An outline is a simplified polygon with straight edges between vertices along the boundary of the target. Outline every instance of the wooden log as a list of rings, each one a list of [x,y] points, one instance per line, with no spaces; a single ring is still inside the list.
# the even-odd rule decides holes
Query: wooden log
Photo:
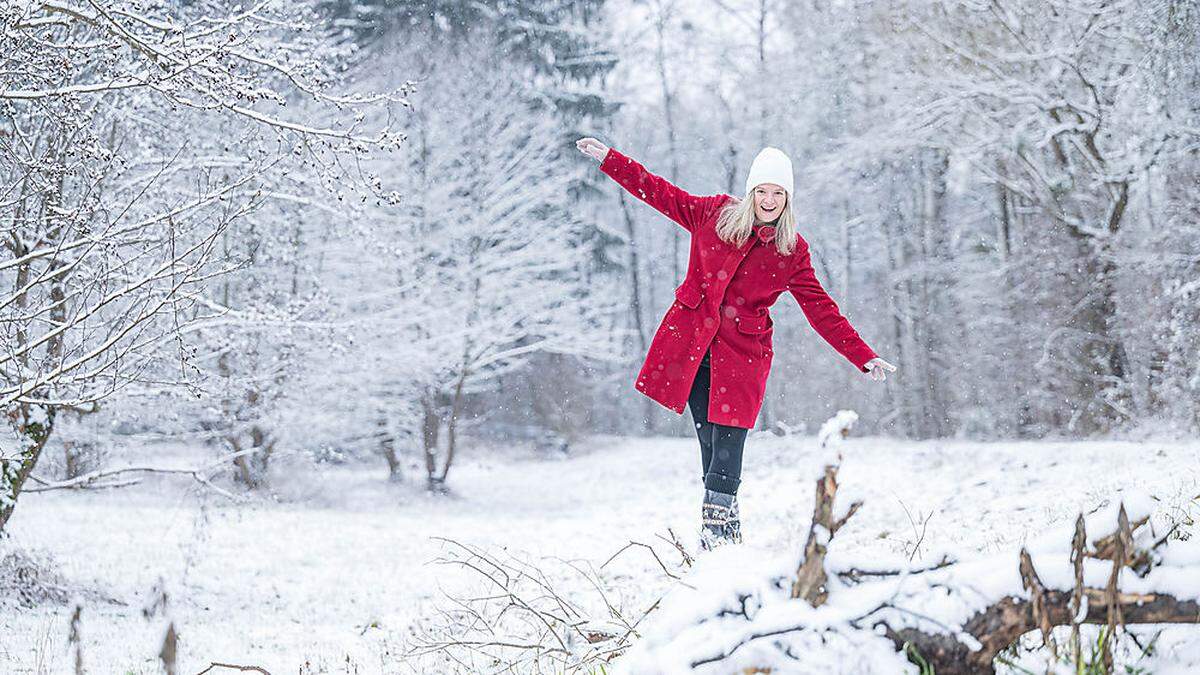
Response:
[[[1070,557],[1075,579],[1071,590],[1048,589],[1039,578],[1027,549],[1021,548],[1019,570],[1028,598],[1006,597],[970,618],[958,634],[928,634],[910,627],[893,628],[886,620],[873,622],[873,628],[884,632],[902,654],[913,647],[938,675],[972,675],[994,673],[993,661],[998,654],[1031,630],[1039,630],[1053,657],[1058,654],[1050,633],[1055,626],[1072,626],[1071,651],[1077,666],[1081,655],[1078,625],[1084,623],[1107,626],[1109,637],[1126,624],[1183,623],[1200,625],[1200,601],[1178,599],[1168,594],[1133,594],[1119,591],[1120,572],[1127,567],[1142,577],[1154,566],[1153,551],[1166,542],[1170,531],[1148,549],[1136,548],[1132,532],[1149,521],[1144,516],[1131,524],[1123,503],[1119,505],[1117,531],[1096,540],[1089,551],[1082,513],[1077,519]],[[827,600],[825,560],[830,540],[862,504],[854,503],[843,518],[834,519],[838,463],[827,465],[823,476],[817,481],[813,516],[802,560],[792,586],[791,598],[802,598],[815,608]],[[1083,557],[1112,560],[1112,570],[1105,589],[1085,588],[1083,580]],[[858,582],[865,578],[900,574],[899,570],[867,572],[854,569],[840,573],[843,581]],[[1104,664],[1112,672],[1112,638],[1105,642]],[[961,638],[963,632],[979,644],[974,651]],[[954,565],[953,561],[943,559],[930,570]],[[1086,612],[1081,607],[1086,597]]]
[[[900,651],[907,642],[913,644],[924,659],[928,661],[939,675],[973,675],[994,673],[992,662],[995,656],[1025,633],[1041,627],[1034,614],[1032,601],[1009,597],[976,614],[963,627],[963,631],[978,640],[982,648],[974,652],[952,635],[931,635],[909,628],[894,630],[884,622],[879,623]],[[1200,624],[1200,601],[1180,600],[1166,594],[1116,593],[1116,603],[1126,625],[1162,623]],[[1071,591],[1045,590],[1043,597],[1044,616],[1051,626],[1071,625]],[[1104,589],[1084,588],[1088,602],[1087,611],[1082,623],[1102,625],[1109,623],[1108,591]]]

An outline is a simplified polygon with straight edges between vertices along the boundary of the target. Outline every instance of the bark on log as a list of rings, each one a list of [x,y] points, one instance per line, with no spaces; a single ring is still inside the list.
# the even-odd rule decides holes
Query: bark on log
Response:
[[[994,672],[992,660],[1004,649],[1015,642],[1022,634],[1039,628],[1031,602],[1009,597],[977,614],[963,626],[963,630],[979,641],[983,648],[975,653],[952,635],[932,635],[910,629],[895,631],[885,623],[881,623],[898,649],[903,649],[905,643],[912,643],[939,675],[975,675]],[[1172,623],[1191,624],[1200,623],[1200,602],[1182,601],[1165,594],[1141,594],[1119,593],[1117,597],[1119,608],[1126,624]],[[1047,590],[1044,595],[1044,607],[1048,621],[1052,626],[1071,625],[1071,591]],[[1108,624],[1107,592],[1101,589],[1085,588],[1088,606],[1083,623]]]

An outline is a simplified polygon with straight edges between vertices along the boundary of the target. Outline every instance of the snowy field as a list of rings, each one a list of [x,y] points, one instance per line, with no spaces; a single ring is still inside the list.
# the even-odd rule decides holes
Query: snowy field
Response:
[[[430,669],[430,661],[403,663],[410,626],[477,583],[462,567],[432,564],[452,547],[444,538],[546,564],[552,577],[566,559],[598,567],[632,540],[652,544],[668,567],[679,565],[679,555],[659,537],[672,528],[693,548],[701,495],[698,453],[694,439],[591,437],[561,461],[479,447],[466,451],[450,476],[452,497],[432,497],[411,486],[386,484],[379,466],[313,466],[304,480],[278,481],[273,498],[238,505],[181,477],[161,478],[118,492],[28,494],[21,500],[0,556],[18,549],[38,559],[83,606],[81,630],[85,668],[92,673],[155,673],[166,619],[174,620],[180,642],[180,673],[197,673],[213,662],[258,666],[272,673],[403,673]],[[935,561],[943,550],[1015,551],[1022,541],[1120,496],[1123,490],[1143,490],[1161,500],[1162,512],[1200,512],[1200,442],[911,442],[871,438],[846,441],[839,499],[864,498],[865,506],[838,535],[833,547],[840,554],[912,554],[914,561]],[[740,497],[747,548],[771,555],[800,550],[812,508],[811,466],[819,455],[815,439],[751,435]],[[0,607],[0,674],[71,672],[67,644],[70,607],[58,604],[23,609],[8,596]],[[670,582],[647,551],[629,549],[604,571],[621,611],[637,616],[659,596]],[[1200,673],[1200,628],[1178,627],[1161,640],[1157,663]],[[179,446],[147,446],[133,462],[185,466],[201,463],[199,451]],[[146,619],[142,613],[160,585],[168,594],[167,612]]]

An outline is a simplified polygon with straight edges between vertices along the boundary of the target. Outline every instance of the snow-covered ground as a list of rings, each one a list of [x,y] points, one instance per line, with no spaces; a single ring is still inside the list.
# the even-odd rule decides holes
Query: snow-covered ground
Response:
[[[260,666],[273,673],[412,672],[399,658],[409,626],[445,604],[444,594],[470,588],[477,579],[461,567],[431,564],[450,549],[444,538],[533,560],[582,560],[598,567],[631,540],[653,544],[669,566],[679,558],[658,536],[673,528],[692,547],[702,491],[697,447],[694,439],[594,437],[577,446],[570,458],[552,461],[516,450],[468,449],[450,475],[453,497],[431,497],[412,486],[388,485],[379,466],[319,466],[277,483],[274,499],[237,505],[180,477],[160,478],[123,491],[31,494],[22,498],[0,556],[17,549],[40,558],[84,604],[81,631],[87,673],[154,673],[165,623],[161,615],[148,619],[142,613],[160,584],[168,593],[168,614],[179,634],[181,672],[196,673],[215,662]],[[866,504],[834,540],[833,550],[863,555],[911,553],[915,561],[935,561],[943,550],[1003,551],[1132,490],[1147,492],[1161,500],[1163,509],[1200,511],[1200,442],[920,442],[853,438],[845,443],[839,499],[862,498]],[[821,454],[814,439],[753,435],[748,442],[740,501],[747,547],[768,554],[800,550],[812,507],[812,474]],[[0,605],[0,673],[69,672],[71,665],[66,645],[71,607],[56,604],[23,609],[8,597]],[[669,583],[648,552],[629,549],[611,576],[622,610],[637,616]],[[157,445],[142,447],[131,461],[172,465],[201,464],[201,450]],[[1192,626],[1193,645],[1173,634],[1179,660],[1198,654],[1200,630]]]

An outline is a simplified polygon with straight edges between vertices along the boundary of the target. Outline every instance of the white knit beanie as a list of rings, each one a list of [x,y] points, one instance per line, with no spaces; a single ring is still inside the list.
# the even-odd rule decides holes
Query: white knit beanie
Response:
[[[756,186],[766,183],[772,183],[782,186],[790,197],[793,191],[793,177],[792,162],[784,152],[774,147],[764,147],[753,160],[746,183],[746,193],[750,194]]]

